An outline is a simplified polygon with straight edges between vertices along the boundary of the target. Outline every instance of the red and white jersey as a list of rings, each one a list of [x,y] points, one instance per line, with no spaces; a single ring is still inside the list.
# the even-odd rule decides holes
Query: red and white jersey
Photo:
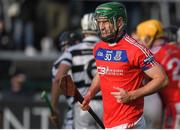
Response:
[[[155,58],[164,68],[168,76],[169,80],[168,86],[161,90],[160,93],[161,96],[165,105],[171,105],[169,104],[180,102],[180,89],[178,87],[178,81],[180,78],[180,48],[174,45],[166,44],[152,49],[152,53],[154,53]]]
[[[114,97],[109,93],[116,91],[113,87],[117,87],[125,89],[127,91],[132,91],[141,87],[142,87],[142,81],[144,77],[143,71],[145,71],[149,69],[157,63],[154,59],[150,51],[142,45],[126,34],[116,45],[110,46],[106,43],[102,41],[97,44],[96,45],[93,52],[95,57],[96,62],[97,70],[100,76],[101,84],[101,89],[103,97],[104,113],[104,123],[106,128],[111,128],[119,125],[126,124],[131,124],[138,120],[141,116],[143,112],[143,108],[144,102],[143,97],[126,104],[118,103]]]

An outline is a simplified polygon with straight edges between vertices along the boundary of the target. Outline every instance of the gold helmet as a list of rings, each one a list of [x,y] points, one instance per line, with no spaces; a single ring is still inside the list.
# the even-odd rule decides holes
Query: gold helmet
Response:
[[[149,37],[155,39],[160,38],[164,36],[164,33],[162,25],[160,21],[153,19],[152,20],[148,20],[139,24],[137,27],[137,33],[136,31],[138,38],[139,36],[140,40],[144,40],[144,38],[148,36]]]

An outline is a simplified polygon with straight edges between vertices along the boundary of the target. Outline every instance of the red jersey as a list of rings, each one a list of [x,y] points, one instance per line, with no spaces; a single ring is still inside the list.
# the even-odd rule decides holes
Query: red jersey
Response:
[[[163,66],[168,76],[169,80],[167,87],[163,88],[160,92],[163,102],[165,105],[165,109],[164,124],[163,128],[168,128],[172,129],[179,128],[179,117],[178,119],[179,109],[180,97],[180,90],[178,87],[178,81],[180,78],[180,49],[174,45],[170,45],[166,44],[168,45],[164,45],[157,47],[153,48],[152,51],[155,55],[156,60]]]
[[[154,52],[155,58],[164,68],[167,74],[169,79],[169,83],[168,86],[161,90],[160,93],[161,96],[164,104],[167,105],[171,105],[169,104],[180,102],[180,89],[178,87],[178,79],[180,79],[180,48],[179,48],[174,45],[170,45],[166,44],[168,45],[163,45],[152,49],[153,54]]]
[[[117,87],[125,89],[127,91],[132,91],[142,86],[142,81],[144,77],[143,71],[145,71],[149,69],[157,63],[154,59],[153,56],[148,49],[147,49],[132,38],[126,34],[116,45],[112,46],[108,45],[107,43],[102,41],[97,44],[94,49],[94,54],[96,62],[97,70],[100,76],[101,89],[103,97],[104,115],[104,123],[106,128],[110,128],[124,124],[131,124],[136,121],[140,118],[143,112],[143,108],[144,102],[143,98],[140,98],[129,103],[124,104],[122,103],[118,103],[114,97],[109,93],[116,91],[112,87]]]

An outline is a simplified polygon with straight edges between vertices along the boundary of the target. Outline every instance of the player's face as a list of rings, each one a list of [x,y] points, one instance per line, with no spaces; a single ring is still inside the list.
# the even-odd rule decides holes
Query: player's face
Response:
[[[97,24],[99,28],[101,35],[101,37],[106,37],[113,33],[114,32],[115,32],[114,26],[113,25],[111,21],[110,23],[110,20],[103,18],[104,19],[99,19],[97,20]]]

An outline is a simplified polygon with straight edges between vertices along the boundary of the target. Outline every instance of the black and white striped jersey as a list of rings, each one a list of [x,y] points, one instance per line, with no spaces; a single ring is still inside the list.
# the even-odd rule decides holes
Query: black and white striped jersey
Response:
[[[89,87],[96,72],[96,67],[94,58],[93,53],[93,48],[98,41],[100,40],[98,37],[94,36],[89,36],[83,39],[82,43],[77,44],[70,47],[63,53],[61,55],[58,59],[54,62],[52,70],[52,78],[54,79],[57,72],[58,67],[60,63],[62,63],[70,66],[71,67],[71,71],[70,71],[72,78],[78,89],[83,96],[86,94],[88,87]],[[68,110],[69,115],[66,116],[66,123],[71,122],[73,117],[70,116],[72,112],[72,110],[71,109],[74,102],[71,97],[67,97],[67,102],[69,107]],[[96,99],[101,99],[101,95],[99,92],[95,98]],[[63,128],[67,128],[67,126],[66,126]],[[67,119],[68,118],[70,119]]]
[[[88,88],[89,87],[96,72],[96,67],[94,58],[93,53],[93,48],[95,44],[95,43],[99,41],[99,38],[94,36],[90,36],[83,39],[82,43],[77,44],[68,48],[58,59],[54,64],[53,66],[53,70],[52,71],[53,75],[56,75],[58,66],[61,63],[69,65],[71,67],[72,77],[73,80],[82,95],[85,95]]]

